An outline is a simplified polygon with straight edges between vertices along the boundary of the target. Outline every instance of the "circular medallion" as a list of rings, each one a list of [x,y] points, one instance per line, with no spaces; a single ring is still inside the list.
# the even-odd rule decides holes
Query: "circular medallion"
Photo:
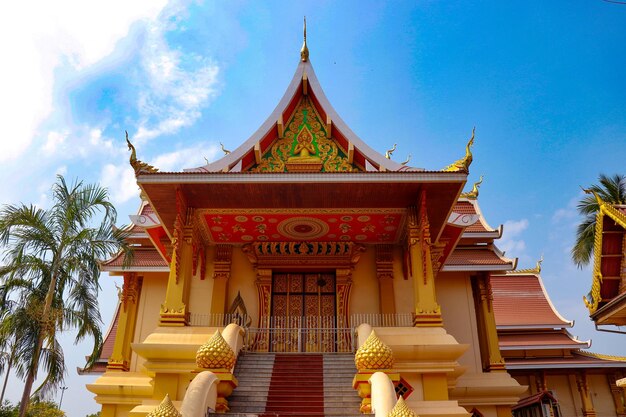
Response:
[[[222,232],[223,230],[223,228],[219,226],[215,226],[211,227],[211,230],[215,232]]]
[[[386,231],[392,231],[396,230],[396,227],[394,226],[387,226],[383,229]]]
[[[350,240],[350,236],[348,235],[341,235],[340,238],[340,240],[344,241],[348,241]]]
[[[252,241],[253,239],[254,238],[250,235],[242,235],[241,238],[243,241]]]
[[[329,230],[328,224],[318,219],[307,217],[294,217],[283,221],[278,224],[277,227],[278,232],[285,237],[297,240],[315,239],[324,236]]]
[[[242,215],[239,215],[235,217],[235,220],[238,222],[244,222],[248,221],[248,219],[247,217]]]
[[[355,239],[361,241],[367,239],[367,236],[365,235],[359,234],[361,235],[357,235],[356,234]]]
[[[279,221],[275,218],[271,218],[267,220],[269,221],[267,222],[272,223],[276,223]]]
[[[347,216],[343,216],[342,215],[341,220],[345,222],[349,222],[353,220],[352,216],[349,216],[345,215]]]
[[[363,215],[361,216],[360,216],[356,219],[360,222],[366,222],[370,221],[370,216]]]
[[[267,241],[269,239],[268,236],[264,235],[260,235],[256,238],[260,241]]]
[[[330,239],[334,239],[338,236],[337,235],[333,233],[334,234],[329,234],[327,237]]]
[[[330,223],[336,223],[337,221],[337,219],[335,218],[329,218],[328,221]]]
[[[256,222],[261,222],[265,220],[263,216],[254,216],[253,215],[252,220]]]
[[[280,238],[280,235],[276,233],[275,233],[270,236],[274,239],[276,239]]]

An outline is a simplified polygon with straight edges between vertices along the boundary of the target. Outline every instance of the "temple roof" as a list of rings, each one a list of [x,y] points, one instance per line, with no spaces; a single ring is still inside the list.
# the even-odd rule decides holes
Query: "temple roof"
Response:
[[[89,369],[79,368],[77,372],[81,375],[101,373],[105,372],[108,364],[108,361],[113,352],[117,331],[121,306],[121,302],[118,301],[111,323],[105,334],[100,355],[93,367]]]
[[[575,350],[571,356],[561,357],[546,357],[524,358],[506,358],[506,370],[530,370],[553,369],[562,369],[565,371],[572,369],[615,368],[626,368],[626,358],[606,355],[602,355]]]
[[[514,269],[517,263],[517,259],[506,258],[498,248],[493,245],[478,245],[474,246],[459,246],[454,249],[447,259],[441,271],[505,271]]]
[[[551,302],[539,275],[530,273],[517,275],[491,275],[491,282],[493,297],[493,305],[497,329],[528,329],[573,327],[573,321],[569,321],[562,317]]]
[[[502,225],[496,229],[488,224],[479,206],[477,199],[460,198],[454,206],[453,212],[469,216],[476,215],[478,216],[478,221],[467,227],[464,231],[462,237],[464,239],[468,239],[484,241],[488,242],[501,237],[502,233]]]
[[[101,264],[102,271],[113,272],[169,272],[169,267],[167,263],[156,249],[152,248],[142,248],[138,247],[133,250],[133,258],[130,265],[124,266],[124,253],[122,252],[118,253],[117,255]]]
[[[520,332],[508,332],[499,334],[499,342],[500,350],[518,350],[522,349],[527,350],[560,349],[569,349],[590,348],[591,341],[581,341],[574,338],[570,333],[563,329],[558,330],[536,331],[532,333]]]

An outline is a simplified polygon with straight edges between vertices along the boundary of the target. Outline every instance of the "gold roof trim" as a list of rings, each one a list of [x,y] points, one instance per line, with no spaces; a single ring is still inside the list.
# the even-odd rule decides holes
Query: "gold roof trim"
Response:
[[[614,355],[603,354],[586,351],[580,351],[576,353],[578,353],[584,356],[600,359],[605,360],[622,362],[626,362],[626,356],[622,356]]]
[[[483,175],[481,175],[479,179],[473,186],[471,191],[463,193],[460,194],[460,197],[474,200],[478,198],[479,192],[479,188],[483,181]]]
[[[196,363],[198,367],[206,369],[229,369],[234,366],[236,359],[234,352],[222,336],[218,329],[215,334],[203,345],[198,350],[196,354]]]
[[[472,131],[472,134],[466,146],[466,155],[462,158],[456,161],[443,169],[444,172],[456,172],[460,171],[469,172],[469,168],[473,160],[473,157],[471,152],[471,148],[474,144],[475,132],[475,126]]]
[[[306,17],[304,17],[303,36],[303,44],[300,53],[302,63],[303,62],[307,62],[309,58],[309,52],[306,39]]]
[[[169,397],[167,393],[163,400],[158,407],[151,411],[146,417],[182,417],[182,415],[174,406]]]
[[[543,254],[542,254],[540,259],[537,262],[535,268],[521,269],[509,271],[506,271],[506,275],[523,275],[532,274],[539,275],[541,272],[541,265],[544,259]]]
[[[400,396],[392,410],[388,413],[387,417],[419,417],[418,414],[411,410],[407,405],[402,396]]]
[[[359,371],[365,370],[382,369],[391,369],[394,363],[394,359],[392,349],[386,345],[381,341],[373,330],[372,331],[364,343],[357,351],[355,355],[355,365]]]

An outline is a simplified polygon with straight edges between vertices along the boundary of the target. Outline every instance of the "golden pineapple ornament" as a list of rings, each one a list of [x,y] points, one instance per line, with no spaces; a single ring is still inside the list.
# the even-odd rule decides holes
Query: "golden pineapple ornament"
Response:
[[[174,406],[169,397],[169,394],[168,393],[160,404],[160,405],[148,414],[147,417],[182,417],[182,415]]]
[[[229,369],[234,366],[236,359],[235,355],[233,351],[222,336],[218,329],[215,334],[203,345],[199,349],[196,354],[196,363],[198,367],[206,369]]]
[[[400,396],[395,405],[393,409],[388,413],[387,417],[420,417],[407,406],[402,396]]]
[[[355,365],[359,371],[365,370],[392,369],[394,362],[393,353],[390,347],[386,345],[379,339],[374,331],[372,331],[364,343],[357,351],[355,355]]]

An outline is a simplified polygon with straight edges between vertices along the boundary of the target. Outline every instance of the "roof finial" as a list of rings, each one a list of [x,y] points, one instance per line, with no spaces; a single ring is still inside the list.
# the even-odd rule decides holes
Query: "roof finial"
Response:
[[[306,37],[306,16],[304,17],[303,38],[303,45],[300,52],[302,62],[307,62],[309,57],[309,51],[307,46]]]
[[[478,190],[483,181],[483,176],[481,175],[478,182],[474,183],[474,184],[471,191],[463,193],[461,193],[460,197],[462,198],[473,199],[477,199],[479,194],[479,190]]]
[[[393,147],[390,149],[386,151],[385,156],[386,159],[391,159],[391,157],[393,153],[396,149],[397,145],[398,144],[394,143]]]

